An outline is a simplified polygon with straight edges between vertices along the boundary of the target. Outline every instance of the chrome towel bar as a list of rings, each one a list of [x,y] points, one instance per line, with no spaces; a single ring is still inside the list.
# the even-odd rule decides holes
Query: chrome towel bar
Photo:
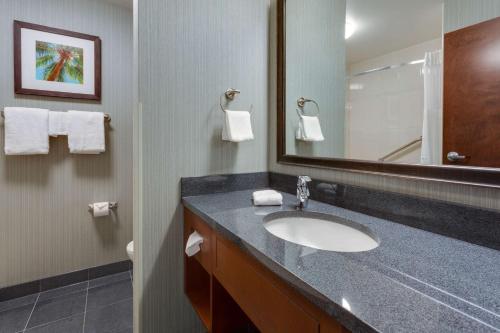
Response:
[[[111,116],[107,113],[105,113],[104,116],[104,121],[107,122],[111,122]],[[5,118],[4,113],[4,111],[0,111],[0,114],[2,118]]]

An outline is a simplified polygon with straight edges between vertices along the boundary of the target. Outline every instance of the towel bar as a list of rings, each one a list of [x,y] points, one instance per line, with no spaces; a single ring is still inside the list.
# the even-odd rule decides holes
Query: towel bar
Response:
[[[105,123],[106,122],[111,122],[111,116],[109,114],[105,113],[104,116]],[[6,117],[4,115],[4,111],[0,111],[0,114],[2,118]]]

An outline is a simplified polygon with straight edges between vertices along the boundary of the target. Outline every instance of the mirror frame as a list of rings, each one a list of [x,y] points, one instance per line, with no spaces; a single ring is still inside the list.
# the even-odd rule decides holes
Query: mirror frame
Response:
[[[366,173],[410,179],[419,179],[451,183],[472,185],[485,187],[500,188],[500,169],[478,167],[452,166],[435,166],[411,164],[404,164],[335,158],[304,157],[286,154],[286,74],[286,0],[278,0],[277,5],[277,125],[277,162],[283,164],[333,169],[335,170]]]

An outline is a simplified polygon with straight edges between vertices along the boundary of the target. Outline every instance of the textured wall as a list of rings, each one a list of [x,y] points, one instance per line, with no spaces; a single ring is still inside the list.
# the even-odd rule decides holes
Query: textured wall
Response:
[[[132,52],[132,10],[100,1],[86,0],[0,0],[0,71],[2,75],[0,82],[0,106],[19,106],[48,108],[54,110],[66,110],[70,109],[103,111],[112,114],[112,127],[108,130],[107,153],[97,156],[69,155],[65,136],[51,140],[50,154],[46,156],[5,156],[3,152],[4,130],[3,121],[0,120],[0,208],[0,287],[126,259],[125,245],[132,239],[132,136],[131,80]],[[13,82],[12,24],[14,19],[101,36],[102,41],[103,63],[103,95],[101,104],[70,100],[15,96]],[[93,221],[87,210],[87,203],[110,200],[120,202],[116,218]]]
[[[287,154],[294,155],[324,157],[344,157],[345,96],[346,46],[344,37],[345,25],[346,0],[315,0],[311,1],[297,0],[287,0],[286,25],[287,25],[286,44],[287,53],[286,61],[289,65],[286,69],[287,86],[286,91],[286,113],[287,131],[286,140]],[[297,113],[297,100],[301,97],[314,99],[319,105],[321,111],[319,117],[325,141],[321,142],[307,142],[296,140],[295,134],[299,121]],[[307,114],[311,115],[317,112],[314,104],[308,104],[305,108]]]
[[[268,94],[268,0],[145,0],[138,3],[139,69],[139,100],[142,104],[141,125],[138,129],[140,149],[136,156],[142,156],[142,165],[136,165],[136,171],[142,178],[136,182],[136,193],[143,192],[136,207],[143,210],[137,221],[141,233],[133,235],[140,246],[140,267],[135,269],[135,295],[139,295],[136,308],[136,332],[200,332],[201,325],[183,294],[182,208],[180,204],[180,178],[184,176],[196,176],[219,173],[241,173],[267,170]],[[238,144],[221,141],[223,114],[219,107],[219,96],[229,87],[241,89],[242,93],[231,106],[236,109],[248,108],[250,104],[254,104],[253,121],[255,140]]]
[[[276,112],[277,108],[276,103],[276,48],[276,0],[271,0],[270,37],[270,59],[269,74],[270,78],[269,101],[269,124],[270,128],[269,137],[269,167],[270,171],[279,172],[295,175],[302,174],[306,174],[316,178],[391,191],[398,192],[478,206],[500,210],[500,190],[496,189],[488,189],[470,186],[449,184],[444,183],[415,180],[407,180],[396,177],[384,177],[377,175],[365,174],[306,167],[301,167],[285,165],[277,163],[276,143],[276,125],[277,119]],[[498,3],[498,0],[493,0],[489,2]],[[470,3],[475,2],[475,0],[470,0]]]
[[[444,0],[444,33],[463,28],[464,27],[482,22],[500,16],[500,0]]]

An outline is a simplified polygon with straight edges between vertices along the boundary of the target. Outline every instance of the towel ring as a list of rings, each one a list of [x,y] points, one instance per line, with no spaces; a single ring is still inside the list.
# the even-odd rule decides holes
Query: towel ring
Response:
[[[297,104],[299,108],[297,111],[299,114],[299,116],[306,116],[304,109],[306,105],[306,103],[310,102],[315,104],[317,110],[317,114],[312,116],[319,116],[320,114],[320,109],[318,104],[315,100],[302,97],[301,97],[297,100]],[[300,108],[300,112],[299,110]]]
[[[224,96],[225,97],[227,101],[232,101],[235,99],[236,95],[240,94],[242,92],[240,90],[232,88],[230,88],[226,90],[225,93],[220,96],[220,106],[222,111],[224,112],[228,111],[223,107],[222,97]],[[253,103],[250,107],[249,112],[252,113],[253,111]]]

